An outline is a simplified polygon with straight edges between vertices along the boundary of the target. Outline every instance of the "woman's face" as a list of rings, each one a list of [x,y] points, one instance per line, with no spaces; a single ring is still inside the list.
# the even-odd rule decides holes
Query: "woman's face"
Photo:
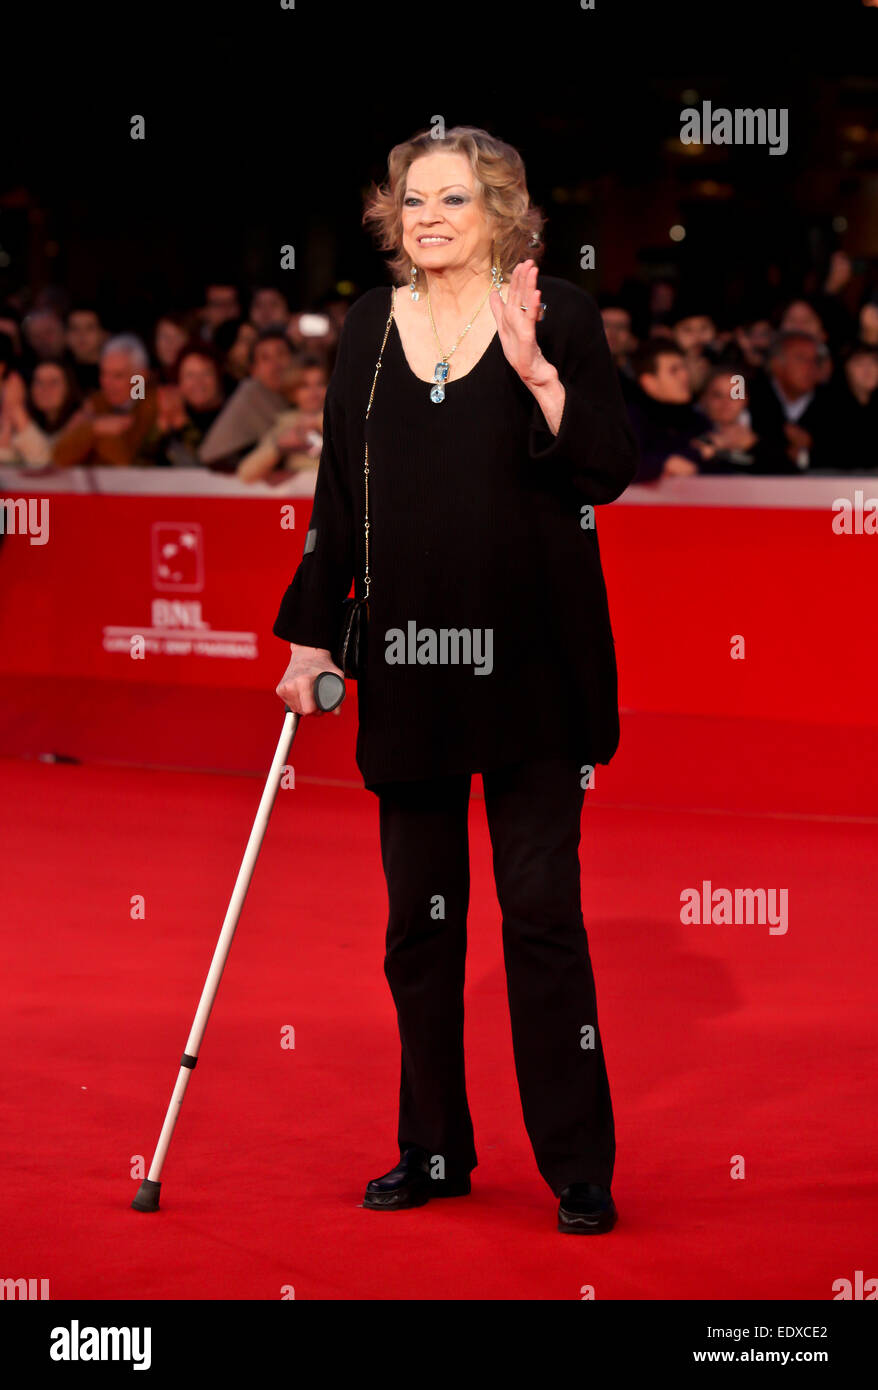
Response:
[[[870,395],[878,389],[878,356],[874,353],[861,353],[851,356],[845,365],[845,371],[849,382],[854,390]]]
[[[487,269],[490,264],[492,230],[475,187],[473,172],[468,159],[459,153],[437,153],[415,159],[407,171],[402,211],[403,249],[418,269],[440,271],[468,266]]]
[[[156,325],[155,342],[156,355],[163,366],[168,367],[172,365],[187,340],[185,332],[175,324],[167,319],[163,319]]]
[[[105,335],[96,312],[88,310],[77,310],[70,313],[67,322],[67,343],[73,355],[78,362],[90,364],[98,362]]]
[[[860,337],[863,341],[872,344],[878,344],[878,305],[868,302],[862,306],[859,317]]]
[[[701,398],[702,407],[712,423],[722,426],[735,424],[746,403],[733,395],[734,378],[730,375],[722,375],[714,378],[706,387]]]
[[[220,394],[219,382],[213,361],[193,353],[185,357],[180,367],[178,382],[180,392],[186,404],[197,410],[207,410],[218,403]]]
[[[258,335],[258,331],[251,323],[241,323],[235,342],[229,350],[226,360],[230,370],[238,377],[248,376],[250,365],[250,350]]]
[[[293,392],[293,400],[295,405],[304,412],[308,414],[317,414],[323,410],[327,386],[326,375],[321,367],[306,368]]]
[[[44,364],[37,367],[33,375],[31,390],[33,402],[37,409],[48,415],[56,413],[62,409],[66,399],[67,385],[64,373],[59,367],[53,364]]]

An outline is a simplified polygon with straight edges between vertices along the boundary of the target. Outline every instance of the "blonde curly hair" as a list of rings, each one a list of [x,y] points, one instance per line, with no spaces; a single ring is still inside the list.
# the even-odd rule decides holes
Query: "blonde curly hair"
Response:
[[[402,247],[402,211],[407,171],[415,159],[435,153],[461,153],[468,158],[473,172],[476,191],[493,226],[495,259],[506,280],[519,262],[529,257],[538,261],[543,251],[542,230],[546,220],[540,209],[532,205],[526,183],[524,162],[516,149],[479,128],[459,125],[448,130],[442,139],[435,137],[432,130],[424,131],[393,147],[388,158],[387,179],[381,186],[373,184],[366,200],[362,223],[371,229],[381,250],[393,252],[387,263],[395,282],[404,284],[411,272],[411,260]]]

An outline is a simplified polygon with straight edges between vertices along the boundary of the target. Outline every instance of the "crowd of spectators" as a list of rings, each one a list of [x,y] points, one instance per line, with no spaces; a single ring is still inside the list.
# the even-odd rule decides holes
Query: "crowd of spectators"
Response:
[[[657,280],[645,302],[636,294],[605,295],[600,298],[604,325],[642,457],[636,481],[696,474],[794,475],[809,471],[857,474],[878,470],[878,294],[858,292],[850,259],[838,251],[819,292],[755,305],[732,315],[715,313],[703,297],[680,297],[672,284]]]
[[[292,312],[281,290],[266,285],[252,290],[245,308],[235,285],[210,284],[199,308],[185,312],[165,311],[155,321],[149,343],[133,333],[111,331],[93,306],[67,305],[64,294],[50,288],[22,311],[16,302],[0,305],[0,464],[35,469],[61,469],[79,466],[154,466],[199,468],[236,475],[244,481],[274,480],[317,469],[322,443],[323,403],[346,305],[341,299],[328,302],[320,313]]]
[[[322,443],[322,410],[347,301],[329,299],[318,312],[293,312],[280,289],[259,285],[244,299],[235,285],[209,284],[198,309],[164,312],[155,320],[149,343],[132,333],[111,331],[93,306],[69,304],[61,291],[49,289],[28,302],[0,304],[0,464],[40,469],[82,465],[196,467],[233,474],[245,481],[274,480],[317,469]],[[603,322],[641,453],[637,482],[700,473],[795,475],[807,470],[864,473],[878,468],[878,293],[857,290],[850,260],[838,252],[819,291],[721,314],[702,296],[686,297],[669,281],[636,284],[600,298]]]

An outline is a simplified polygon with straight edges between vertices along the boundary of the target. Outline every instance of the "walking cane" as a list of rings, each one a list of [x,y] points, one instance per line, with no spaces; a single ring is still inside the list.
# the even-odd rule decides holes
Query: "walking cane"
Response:
[[[299,716],[286,705],[286,712],[279,741],[270,769],[192,1026],[181,1061],[178,1075],[147,1178],[143,1180],[131,1205],[139,1212],[158,1211],[162,1171],[191,1074],[197,1062],[200,1048],[263,840],[281,777],[298,726]],[[333,672],[324,671],[317,676],[312,690],[319,709],[325,712],[338,708],[345,695],[344,681]]]

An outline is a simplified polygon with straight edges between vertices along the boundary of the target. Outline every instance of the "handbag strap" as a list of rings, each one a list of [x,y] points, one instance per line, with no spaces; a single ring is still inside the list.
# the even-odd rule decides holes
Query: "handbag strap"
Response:
[[[366,439],[364,465],[365,507],[364,527],[365,535],[365,565],[364,578],[365,598],[368,599],[370,590],[371,580],[369,558],[369,536],[370,530],[369,507],[369,470],[368,442]],[[368,420],[371,409],[379,372],[382,364],[383,355],[394,314],[396,287],[392,289],[390,313],[388,317],[381,346],[364,419]]]

